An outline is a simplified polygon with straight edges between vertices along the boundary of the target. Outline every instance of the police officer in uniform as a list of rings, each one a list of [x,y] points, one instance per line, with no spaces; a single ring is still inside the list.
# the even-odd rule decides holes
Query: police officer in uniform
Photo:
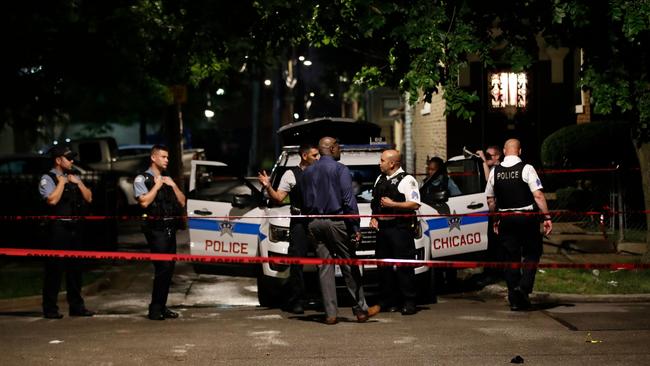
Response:
[[[47,205],[49,213],[53,218],[50,224],[51,234],[50,248],[57,250],[83,250],[82,219],[87,212],[87,206],[92,200],[92,193],[79,178],[71,173],[73,160],[76,155],[67,146],[57,145],[50,149],[49,153],[53,161],[53,168],[47,173],[42,176],[39,185],[39,193]],[[93,316],[94,312],[87,309],[81,296],[82,276],[81,266],[78,260],[72,259],[53,259],[46,259],[42,299],[42,304],[44,317],[50,319],[59,319],[64,316],[58,312],[57,300],[63,272],[66,272],[66,295],[69,306],[69,316]]]
[[[509,139],[504,146],[504,152],[505,158],[502,163],[494,168],[490,174],[486,188],[486,193],[491,213],[497,211],[503,214],[496,217],[494,221],[494,231],[499,239],[502,260],[510,262],[521,262],[523,257],[523,263],[538,263],[543,252],[542,236],[540,232],[539,215],[535,214],[535,207],[543,214],[543,231],[546,236],[552,231],[552,221],[542,189],[542,184],[535,170],[531,165],[523,163],[519,156],[521,152],[520,142],[516,139]],[[529,295],[533,291],[536,268],[524,268],[520,269],[505,269],[505,276],[508,288],[508,296],[511,311],[527,310],[530,306]]]
[[[299,183],[301,179],[303,171],[309,166],[319,159],[319,153],[317,148],[312,145],[305,144],[300,146],[299,153],[301,160],[298,166],[292,168],[286,171],[282,176],[277,190],[273,189],[269,177],[264,170],[258,174],[258,180],[273,201],[279,204],[289,195],[290,201],[290,211],[291,215],[301,215],[302,201],[302,196]],[[303,266],[299,264],[291,264],[290,271],[288,282],[289,297],[286,304],[286,309],[290,312],[296,314],[304,314],[304,309],[303,305],[304,289]],[[290,232],[288,254],[293,257],[307,257],[309,238],[308,240],[307,229],[308,221],[303,218],[291,218],[290,223]]]
[[[135,195],[140,205],[144,209],[147,216],[143,229],[147,241],[153,253],[176,254],[176,232],[180,218],[181,210],[185,205],[185,196],[172,179],[164,174],[168,164],[169,155],[167,147],[160,145],[154,145],[151,150],[151,164],[149,169],[135,178],[134,183],[134,189]],[[163,320],[167,318],[178,318],[178,313],[171,311],[166,305],[174,268],[174,261],[153,261],[155,272],[151,304],[149,305],[148,318],[152,320]]]
[[[370,226],[378,230],[376,253],[377,258],[415,259],[414,246],[415,226],[418,220],[414,217],[392,216],[383,216],[393,214],[408,214],[415,215],[420,206],[420,196],[417,182],[414,177],[406,173],[401,167],[401,158],[399,152],[395,150],[387,150],[382,153],[379,166],[382,173],[377,179],[373,191],[373,198],[371,205],[373,215],[380,215],[371,219]],[[401,301],[402,305],[401,311],[402,315],[411,315],[416,313],[416,290],[414,269],[409,266],[398,266],[395,271],[392,266],[382,266],[379,268],[381,275],[381,299],[378,305],[371,307],[368,312],[375,312],[379,309],[394,307]]]

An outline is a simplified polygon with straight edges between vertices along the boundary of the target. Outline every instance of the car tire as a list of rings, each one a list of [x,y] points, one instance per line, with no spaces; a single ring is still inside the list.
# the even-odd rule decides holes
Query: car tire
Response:
[[[433,304],[437,303],[437,298],[438,292],[436,286],[436,269],[431,267],[428,271],[417,276],[416,276],[418,296],[419,301],[424,304]]]
[[[258,299],[260,306],[265,307],[273,308],[274,307],[280,307],[282,304],[282,280],[270,277],[261,274],[257,277]]]

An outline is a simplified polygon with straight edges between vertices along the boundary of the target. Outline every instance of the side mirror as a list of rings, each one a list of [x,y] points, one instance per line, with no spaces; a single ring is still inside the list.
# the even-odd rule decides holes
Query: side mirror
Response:
[[[238,194],[233,196],[232,205],[233,207],[240,208],[244,208],[252,206],[253,200],[251,195],[245,194]]]

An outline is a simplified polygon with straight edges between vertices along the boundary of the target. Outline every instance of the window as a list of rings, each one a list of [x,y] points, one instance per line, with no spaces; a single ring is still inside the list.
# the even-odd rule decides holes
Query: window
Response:
[[[491,101],[491,107],[495,109],[511,107],[520,108],[525,108],[527,104],[527,77],[526,73],[500,72],[489,74],[490,91]]]
[[[398,99],[383,99],[382,104],[382,118],[385,119],[391,118],[390,113],[394,110],[399,108],[400,106],[400,100]]]

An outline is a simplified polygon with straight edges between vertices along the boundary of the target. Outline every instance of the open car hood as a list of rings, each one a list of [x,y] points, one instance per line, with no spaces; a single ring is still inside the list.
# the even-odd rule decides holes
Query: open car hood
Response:
[[[284,146],[291,145],[299,145],[305,143],[317,144],[320,138],[327,136],[338,138],[341,144],[369,144],[372,138],[380,137],[381,128],[376,124],[365,121],[360,121],[349,118],[331,117],[323,117],[290,123],[279,128],[277,132],[281,139]]]

